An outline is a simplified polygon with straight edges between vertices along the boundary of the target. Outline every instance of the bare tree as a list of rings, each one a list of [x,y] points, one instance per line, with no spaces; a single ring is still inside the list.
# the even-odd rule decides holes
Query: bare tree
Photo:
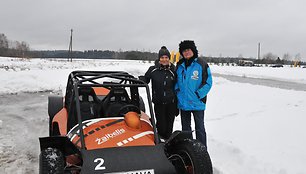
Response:
[[[25,42],[24,41],[20,42],[19,41],[15,41],[14,43],[15,47],[14,49],[16,50],[16,54],[18,54],[15,56],[21,57],[25,57],[26,53],[30,50],[29,45]]]
[[[291,55],[289,53],[285,53],[283,56],[283,60],[289,61],[290,59],[291,61]]]
[[[263,59],[272,60],[277,60],[275,59],[279,56],[273,54],[273,53],[270,52],[266,54],[263,56]]]
[[[8,40],[6,36],[4,34],[0,33],[0,55],[5,56],[9,47]]]
[[[296,62],[297,61],[301,61],[301,54],[299,53],[297,53],[294,58]]]

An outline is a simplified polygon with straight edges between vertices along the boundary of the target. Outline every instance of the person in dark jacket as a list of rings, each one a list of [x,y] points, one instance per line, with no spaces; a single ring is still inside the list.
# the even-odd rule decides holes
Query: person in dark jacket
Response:
[[[156,117],[156,125],[159,136],[163,139],[168,139],[172,133],[175,116],[178,112],[176,101],[176,96],[174,90],[176,76],[175,71],[175,67],[170,61],[170,53],[166,47],[162,46],[158,53],[159,58],[155,61],[155,65],[150,67],[145,74],[145,76],[138,77],[145,82],[149,83],[151,79],[152,89],[152,101],[154,104],[154,110]]]
[[[206,133],[204,123],[204,112],[206,108],[206,104],[207,96],[212,86],[212,78],[209,66],[202,58],[198,58],[198,51],[195,45],[194,41],[188,40],[183,40],[179,45],[179,51],[183,58],[178,62],[177,67],[177,81],[175,86],[175,90],[177,95],[178,103],[178,107],[181,112],[181,122],[183,131],[191,131],[191,114],[192,112],[195,121],[196,139],[203,143],[207,147]]]

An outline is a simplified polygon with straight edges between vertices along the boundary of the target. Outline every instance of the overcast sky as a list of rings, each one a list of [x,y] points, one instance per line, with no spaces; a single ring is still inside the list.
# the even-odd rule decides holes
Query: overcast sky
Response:
[[[281,57],[288,52],[293,58],[299,53],[306,61],[306,0],[300,0],[0,0],[0,33],[4,33],[10,40],[25,41],[30,45],[31,49],[40,50],[68,49],[70,33],[70,29],[73,28],[73,50],[107,49],[112,50],[141,50],[157,52],[162,45],[166,45],[169,50],[178,50],[178,45],[181,40],[188,39],[195,40],[200,54],[207,56],[232,56],[257,57],[257,46],[260,41],[262,54],[270,52]]]

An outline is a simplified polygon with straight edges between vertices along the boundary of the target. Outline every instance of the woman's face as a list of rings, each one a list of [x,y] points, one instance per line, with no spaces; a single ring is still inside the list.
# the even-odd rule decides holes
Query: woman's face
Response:
[[[185,49],[185,51],[184,49],[182,53],[184,58],[189,59],[194,56],[194,54],[192,50],[190,49]]]
[[[165,65],[169,65],[169,61],[170,61],[169,57],[165,55],[164,55],[160,57],[159,62],[160,64]]]

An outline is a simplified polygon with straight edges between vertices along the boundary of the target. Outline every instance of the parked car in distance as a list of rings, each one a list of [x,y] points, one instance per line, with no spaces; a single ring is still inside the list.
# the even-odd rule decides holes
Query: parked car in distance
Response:
[[[271,67],[276,68],[283,67],[283,65],[281,64],[274,64],[276,65],[272,65]]]

